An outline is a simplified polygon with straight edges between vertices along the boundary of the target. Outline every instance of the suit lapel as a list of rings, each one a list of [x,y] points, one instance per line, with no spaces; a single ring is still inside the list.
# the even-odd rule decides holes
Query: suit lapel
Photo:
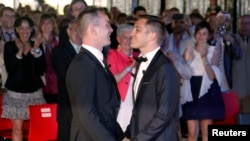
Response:
[[[89,56],[89,57],[93,62],[94,63],[97,65],[101,72],[102,71],[103,71],[108,79],[110,79],[110,80],[112,83],[114,89],[115,89],[117,97],[117,98],[120,102],[120,97],[118,89],[116,83],[116,81],[113,75],[109,69],[107,69],[109,68],[105,69],[96,57],[90,52],[86,49],[85,48],[81,48],[80,51],[81,54],[85,54]]]
[[[134,100],[135,102],[138,97],[139,99],[141,88],[142,86],[144,81],[146,78],[151,76],[152,72],[151,72],[153,68],[155,68],[157,65],[157,60],[159,57],[159,56],[163,54],[161,50],[161,48],[155,55],[150,63],[148,67],[144,73],[142,78],[138,87],[136,99],[134,99],[135,96],[134,93],[135,95],[134,90],[133,88],[133,98]],[[135,78],[134,81],[135,83]]]

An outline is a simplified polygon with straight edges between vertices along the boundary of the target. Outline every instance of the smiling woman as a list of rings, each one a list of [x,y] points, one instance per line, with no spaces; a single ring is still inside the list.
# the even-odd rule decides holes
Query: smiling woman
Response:
[[[14,24],[15,28],[15,33],[18,38],[17,40],[18,40],[24,43],[28,42],[33,35],[34,34],[33,25],[33,21],[27,17],[22,18],[24,19],[19,19],[19,18],[16,20]]]
[[[13,41],[6,42],[4,48],[4,60],[6,68],[8,75],[7,80],[5,84],[6,92],[3,96],[3,106],[2,104],[3,111],[1,117],[6,118],[12,120],[12,140],[21,140],[23,136],[22,130],[24,120],[29,120],[29,114],[28,109],[29,105],[41,104],[45,103],[42,92],[43,83],[41,77],[45,70],[45,62],[43,50],[40,46],[40,39],[36,37],[35,42],[31,41],[31,38],[34,33],[34,29],[33,28],[34,24],[32,20],[28,17],[20,17],[16,19],[14,24],[15,32],[17,38]]]

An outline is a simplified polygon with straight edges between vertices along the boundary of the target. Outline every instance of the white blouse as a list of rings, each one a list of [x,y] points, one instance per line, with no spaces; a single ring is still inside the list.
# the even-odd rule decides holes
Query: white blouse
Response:
[[[202,76],[203,78],[201,83],[201,87],[199,95],[199,98],[205,95],[213,82],[213,81],[209,79],[207,74],[205,70],[205,66],[204,66],[200,55],[198,52],[194,51],[194,58],[190,64],[190,67],[192,71],[192,76]],[[181,84],[180,100],[181,104],[186,104],[184,103],[189,102],[193,101],[192,93],[191,92],[190,79],[184,79],[182,85]],[[219,84],[220,87],[222,79],[221,76],[221,72],[217,66],[213,66],[213,65],[211,66],[215,74],[215,76]],[[208,51],[207,57],[210,64],[214,51],[215,47],[213,46],[209,46]]]

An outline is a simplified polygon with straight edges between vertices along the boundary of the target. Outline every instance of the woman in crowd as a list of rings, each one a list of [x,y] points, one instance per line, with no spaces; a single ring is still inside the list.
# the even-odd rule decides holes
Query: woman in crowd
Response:
[[[57,77],[52,63],[51,50],[58,45],[57,27],[56,22],[53,16],[49,14],[45,14],[41,15],[38,25],[38,37],[39,35],[42,39],[42,45],[45,52],[46,63],[47,67],[46,71],[44,75],[45,81],[45,86],[43,90],[45,99],[46,99],[47,103],[56,103],[57,101],[58,88],[57,81]]]
[[[130,119],[132,112],[133,107],[132,88],[133,76],[132,78],[131,72],[135,65],[135,61],[133,58],[133,51],[131,47],[130,48],[131,39],[130,35],[133,29],[133,26],[128,24],[122,24],[118,26],[117,33],[117,37],[118,45],[117,49],[111,49],[108,51],[107,58],[108,64],[110,65],[110,69],[114,76],[118,85],[118,87],[120,94],[121,100],[122,100],[117,120],[120,125],[125,132],[126,128],[130,121]]]
[[[200,22],[196,27],[194,35],[196,42],[194,46],[187,48],[184,54],[184,58],[185,62],[189,65],[192,71],[192,77],[189,79],[183,80],[183,83],[181,87],[181,100],[183,112],[183,119],[187,120],[188,132],[188,141],[197,141],[200,127],[201,129],[202,141],[208,141],[208,125],[212,124],[213,120],[217,120],[224,119],[225,110],[222,95],[219,84],[221,84],[221,75],[220,71],[218,67],[218,50],[213,46],[209,46],[208,43],[209,36],[211,35],[211,31],[208,22]]]
[[[32,36],[34,33],[34,24],[32,20],[28,17],[24,16],[16,19],[14,24],[16,37],[15,41],[12,41],[5,43],[4,52],[4,60],[6,68],[8,75],[7,80],[5,85],[6,89],[6,92],[3,97],[3,106],[2,104],[3,111],[1,116],[8,119],[12,120],[12,141],[22,141],[23,137],[22,129],[24,120],[28,120],[29,118],[28,106],[31,105],[41,104],[45,103],[43,96],[42,89],[44,85],[41,79],[42,74],[44,73],[46,68],[46,64],[43,50],[40,45],[41,41],[41,38],[36,38],[35,42],[31,41]]]

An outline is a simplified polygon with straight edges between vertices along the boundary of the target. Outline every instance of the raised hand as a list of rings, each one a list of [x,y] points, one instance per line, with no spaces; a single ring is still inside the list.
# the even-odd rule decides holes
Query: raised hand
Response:
[[[40,33],[38,33],[35,39],[34,48],[35,49],[39,47],[42,42],[42,34]]]
[[[23,52],[24,48],[24,44],[19,40],[21,39],[15,38],[15,43],[19,51],[19,52]]]
[[[200,57],[205,57],[206,56],[208,52],[208,48],[206,47],[199,47],[201,48],[197,48],[198,53],[202,56]]]

